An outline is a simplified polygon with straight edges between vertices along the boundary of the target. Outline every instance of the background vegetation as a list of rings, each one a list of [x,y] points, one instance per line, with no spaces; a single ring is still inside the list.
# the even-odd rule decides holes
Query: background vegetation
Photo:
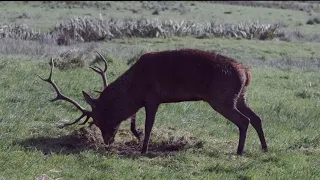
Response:
[[[60,2],[56,1],[20,2],[1,1],[0,6],[0,96],[0,179],[209,179],[317,179],[320,175],[319,165],[320,147],[320,123],[319,119],[320,91],[319,13],[320,7],[319,1],[306,1],[284,2],[279,1],[177,2],[122,2],[76,1]],[[235,125],[214,111],[205,102],[191,102],[161,105],[157,115],[153,133],[150,153],[146,156],[140,156],[140,145],[129,131],[129,121],[123,121],[114,145],[107,147],[94,144],[88,135],[89,130],[77,125],[63,129],[57,128],[60,123],[75,119],[80,113],[72,106],[64,102],[51,103],[47,101],[55,96],[53,89],[38,78],[36,74],[46,77],[49,72],[49,59],[53,56],[57,67],[54,73],[54,79],[63,93],[75,99],[87,108],[80,91],[84,90],[95,96],[99,95],[93,91],[102,89],[101,78],[87,67],[94,64],[100,64],[95,51],[101,52],[108,60],[108,76],[110,83],[128,69],[140,55],[146,52],[183,48],[195,48],[219,53],[233,58],[250,67],[253,74],[253,81],[248,91],[249,105],[262,117],[263,126],[270,149],[268,153],[261,152],[259,140],[254,129],[250,126],[245,147],[245,155],[241,157],[237,156],[238,131]],[[145,112],[142,108],[138,113],[138,127],[144,129]]]

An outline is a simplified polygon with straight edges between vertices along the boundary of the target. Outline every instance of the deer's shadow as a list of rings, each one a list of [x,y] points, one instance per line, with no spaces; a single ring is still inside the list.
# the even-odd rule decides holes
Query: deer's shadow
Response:
[[[183,151],[189,149],[198,149],[203,147],[203,142],[195,140],[190,141],[180,139],[172,141],[168,140],[158,141],[149,143],[149,149],[147,154],[143,155],[140,153],[141,149],[142,143],[137,140],[133,140],[116,142],[110,145],[105,144],[99,140],[90,140],[81,136],[73,134],[56,137],[41,137],[31,138],[19,141],[13,143],[24,147],[26,151],[27,150],[36,150],[41,151],[44,155],[59,154],[67,155],[72,154],[78,154],[82,152],[91,151],[104,155],[113,154],[117,154],[122,156],[129,157],[145,156],[150,157],[169,156],[174,155],[178,152]]]

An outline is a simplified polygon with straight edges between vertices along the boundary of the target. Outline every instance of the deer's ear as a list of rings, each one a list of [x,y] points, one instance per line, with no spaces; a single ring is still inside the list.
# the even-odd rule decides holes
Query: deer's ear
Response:
[[[86,102],[93,108],[97,107],[96,106],[96,100],[92,98],[90,98],[92,97],[85,92],[83,90],[82,92]]]

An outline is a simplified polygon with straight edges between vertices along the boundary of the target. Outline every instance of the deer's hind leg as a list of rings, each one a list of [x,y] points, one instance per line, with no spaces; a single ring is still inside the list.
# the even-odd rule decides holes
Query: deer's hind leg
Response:
[[[268,150],[264,134],[262,127],[262,123],[261,119],[248,105],[246,101],[246,96],[244,91],[243,93],[241,93],[237,101],[237,107],[240,111],[242,113],[250,119],[250,122],[256,131],[259,137],[261,144],[262,150],[265,152],[269,151]]]
[[[211,100],[207,101],[213,109],[220,113],[223,116],[227,119],[233,122],[238,127],[239,131],[239,141],[238,145],[237,152],[238,155],[242,155],[245,143],[247,133],[247,129],[249,124],[249,118],[247,117],[238,110],[236,106],[236,101],[235,103],[234,99],[237,99],[238,95],[235,95],[230,97],[218,100],[218,101]]]

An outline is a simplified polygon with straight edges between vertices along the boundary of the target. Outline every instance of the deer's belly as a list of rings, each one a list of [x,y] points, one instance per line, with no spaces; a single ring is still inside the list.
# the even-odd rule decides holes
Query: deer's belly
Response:
[[[188,101],[199,101],[204,99],[199,95],[193,94],[185,94],[181,93],[177,95],[172,95],[168,94],[161,97],[161,102],[164,103],[174,103]]]

